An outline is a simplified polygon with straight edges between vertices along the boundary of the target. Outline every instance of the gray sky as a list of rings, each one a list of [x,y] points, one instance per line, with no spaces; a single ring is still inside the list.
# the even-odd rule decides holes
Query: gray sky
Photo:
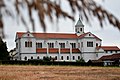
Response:
[[[87,23],[83,21],[84,26],[85,25],[84,29],[85,27],[85,32],[91,32],[97,36],[102,39],[102,45],[107,46],[118,46],[120,49],[120,31],[116,28],[111,25],[106,24],[103,29],[100,27],[98,22],[96,22],[96,18],[93,22],[93,20],[91,20],[92,22],[92,26],[88,25]],[[21,31],[26,31],[25,27],[20,23],[19,24],[19,25],[16,23],[15,22],[13,19],[9,18],[8,19],[4,19],[4,21],[7,21],[5,25],[5,29],[4,29],[6,36],[6,37],[5,41],[7,42],[8,50],[15,48],[15,38],[16,32]],[[79,17],[79,13],[78,12],[75,16],[75,21],[76,19],[75,23],[68,19],[65,19],[61,18],[58,23],[54,22],[54,24],[51,24],[46,18],[47,24],[47,32],[55,32],[70,33],[74,33],[74,26],[77,21]],[[104,2],[100,2],[103,0],[95,0],[100,4],[102,4],[104,8],[108,10],[108,11],[112,13],[120,20],[120,0],[104,0]],[[39,22],[35,22],[38,23],[36,26],[37,28],[36,32],[42,32],[42,28],[39,25]],[[69,10],[69,9],[67,5],[63,5],[64,8],[65,6],[65,9]],[[32,26],[30,25],[29,25],[30,27]],[[28,22],[29,24],[29,21]]]

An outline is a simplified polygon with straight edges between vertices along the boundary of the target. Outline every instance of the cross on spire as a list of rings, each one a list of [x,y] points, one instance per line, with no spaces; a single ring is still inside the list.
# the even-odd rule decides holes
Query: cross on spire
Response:
[[[79,20],[82,20],[82,17],[79,13]]]

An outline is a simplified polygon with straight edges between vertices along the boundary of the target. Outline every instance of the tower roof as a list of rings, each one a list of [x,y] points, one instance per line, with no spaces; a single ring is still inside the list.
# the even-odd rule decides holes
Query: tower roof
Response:
[[[84,26],[80,18],[79,19],[76,25],[74,26],[76,27],[81,26],[85,27]]]

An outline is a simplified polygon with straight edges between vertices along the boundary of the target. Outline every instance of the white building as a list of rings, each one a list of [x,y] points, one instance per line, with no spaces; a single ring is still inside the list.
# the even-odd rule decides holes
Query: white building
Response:
[[[79,19],[76,25],[75,26],[75,32],[74,34],[58,33],[40,33],[22,32],[18,32],[17,31],[15,40],[16,44],[16,53],[17,53],[14,57],[14,59],[19,60],[37,59],[43,59],[43,57],[47,56],[49,57],[56,58],[56,61],[75,61],[81,58],[82,58],[86,61],[91,60],[95,60],[101,57],[101,56],[109,54],[107,51],[109,52],[109,50],[111,55],[115,50],[115,54],[116,53],[120,52],[120,49],[118,47],[110,46],[105,46],[109,49],[105,50],[104,49],[103,45],[102,47],[101,44],[102,40],[90,32],[85,33],[84,30],[84,26],[80,19]]]

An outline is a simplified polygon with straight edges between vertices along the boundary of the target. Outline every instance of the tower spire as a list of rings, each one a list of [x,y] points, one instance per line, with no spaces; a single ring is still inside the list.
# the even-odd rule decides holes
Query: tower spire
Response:
[[[82,21],[82,17],[79,13],[79,20]]]
[[[79,13],[79,19],[76,24],[75,27],[75,31],[78,36],[84,33],[84,26],[81,20],[81,17]]]
[[[79,13],[79,20],[81,20],[80,15]]]

